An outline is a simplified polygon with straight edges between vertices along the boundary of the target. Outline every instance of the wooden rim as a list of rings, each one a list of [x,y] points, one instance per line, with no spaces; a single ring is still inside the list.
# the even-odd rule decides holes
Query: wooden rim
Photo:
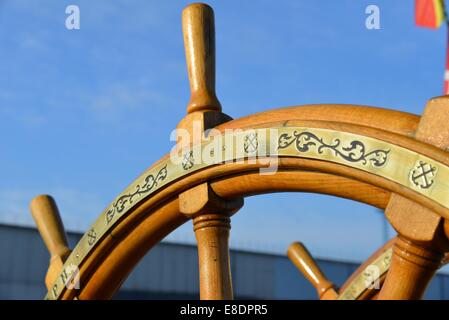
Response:
[[[178,198],[173,199],[151,210],[151,204],[144,204],[124,219],[110,237],[106,238],[88,258],[80,270],[81,278],[81,288],[80,299],[104,299],[111,298],[128,274],[145,254],[157,243],[176,228],[188,220],[179,211]],[[272,193],[272,184],[278,184],[286,174],[304,183],[284,184],[284,191],[294,191],[317,192],[317,186],[310,182],[310,178],[322,183],[326,181],[331,181],[325,194],[332,194],[351,199],[351,190],[358,189],[366,190],[367,197],[352,197],[353,200],[364,202],[383,209],[389,200],[389,192],[385,190],[359,181],[317,172],[297,171],[288,170],[269,177],[269,182],[263,186],[258,186],[256,190],[249,188],[244,190],[249,195]],[[235,182],[236,176],[232,175],[228,177],[223,177],[213,183],[222,196],[231,196],[235,191],[227,187]],[[238,177],[250,183],[258,178],[258,174],[251,171]],[[63,299],[71,299],[76,292],[68,289]]]
[[[260,158],[254,163],[227,163],[214,165],[191,173],[167,185],[139,203],[120,218],[119,223],[110,228],[105,236],[97,242],[79,263],[81,282],[81,290],[60,290],[60,294],[51,297],[51,290],[46,298],[58,298],[69,299],[77,296],[81,299],[99,299],[111,297],[143,255],[165,236],[188,219],[179,213],[177,194],[208,180],[215,192],[221,197],[228,198],[281,191],[300,191],[330,194],[366,203],[384,209],[392,192],[400,194],[440,214],[447,215],[447,209],[424,195],[384,177],[339,163],[329,162],[317,159],[282,156],[279,160],[279,171],[273,175],[261,176],[255,172],[261,168]],[[394,141],[396,145],[440,162],[445,166],[449,163],[445,152],[427,144],[421,143],[411,138],[418,123],[419,117],[404,113],[375,108],[352,106],[339,106],[348,112],[337,112],[340,122],[334,122],[333,115],[328,112],[333,106],[326,105],[275,110],[227,123],[216,128],[222,131],[233,128],[262,128],[276,126],[282,121],[284,127],[299,125],[330,130],[337,132],[353,133],[383,141]],[[320,120],[311,120],[306,114],[312,107],[314,116]],[[368,119],[369,126],[357,117],[362,115]],[[266,117],[277,120],[270,123],[264,122]],[[152,166],[149,170],[162,163],[167,156]],[[286,180],[287,176],[299,178]],[[366,192],[354,192],[354,190],[366,190]],[[400,125],[394,126],[396,119]]]

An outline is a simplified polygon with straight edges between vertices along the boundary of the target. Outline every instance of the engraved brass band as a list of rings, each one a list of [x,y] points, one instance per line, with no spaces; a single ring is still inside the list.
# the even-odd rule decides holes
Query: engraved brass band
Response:
[[[84,235],[67,260],[60,275],[47,295],[46,299],[57,299],[64,290],[65,284],[72,277],[68,270],[74,270],[73,266],[79,266],[90,251],[129,210],[168,184],[201,169],[222,163],[255,159],[261,157],[269,159],[282,156],[312,158],[341,164],[362,170],[388,179],[415,191],[431,199],[449,209],[449,167],[425,156],[396,145],[376,139],[351,133],[318,128],[290,127],[273,127],[233,132],[211,137],[203,143],[194,146],[189,150],[183,150],[176,159],[168,159],[146,171],[119,195]]]
[[[337,299],[340,300],[355,300],[359,298],[366,290],[370,288],[375,289],[380,289],[379,283],[379,279],[386,274],[390,266],[393,250],[390,248],[384,252],[368,266],[353,279],[350,284],[346,287],[344,291],[340,293]]]

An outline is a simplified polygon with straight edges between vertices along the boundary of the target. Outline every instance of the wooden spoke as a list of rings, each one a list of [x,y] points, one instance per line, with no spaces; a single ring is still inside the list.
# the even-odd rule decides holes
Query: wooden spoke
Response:
[[[298,269],[309,280],[316,289],[320,299],[325,300],[335,300],[338,295],[335,289],[334,284],[327,279],[315,261],[312,257],[307,249],[301,242],[295,242],[290,245],[288,249],[287,254],[290,259]]]
[[[394,245],[391,266],[382,289],[379,295],[379,299],[420,299],[423,295],[428,284],[441,264],[445,252],[449,251],[449,245],[443,229],[444,219],[437,214],[417,203],[397,194],[392,194],[385,213],[390,222],[400,236]],[[416,132],[416,139],[433,145],[442,149],[449,148],[449,129],[447,125],[449,118],[449,97],[445,96],[431,99],[427,105]],[[414,185],[423,190],[431,188],[433,183],[433,166],[430,171],[426,169],[425,163],[421,162],[418,169],[413,169],[410,173],[410,180]]]
[[[393,254],[390,267],[385,281],[377,299],[383,300],[388,299],[400,300],[421,299],[430,281],[439,267],[443,256],[441,252],[433,252],[432,248],[424,247],[418,245],[399,236],[393,246]]]
[[[187,67],[191,91],[191,97],[187,109],[188,113],[204,110],[212,110],[221,111],[221,106],[216,96],[215,89],[215,38],[214,13],[211,7],[202,3],[196,3],[186,7],[183,11],[182,16],[182,24],[186,56]]]
[[[204,214],[197,217],[193,220],[195,234],[197,241],[199,262],[200,284],[200,299],[205,300],[228,300],[233,299],[233,294],[231,273],[230,264],[229,245],[228,245],[231,226],[230,219],[227,215],[219,214]]]
[[[51,256],[50,262],[45,281],[47,287],[49,290],[62,269],[64,263],[71,251],[69,249],[66,235],[62,221],[56,204],[53,198],[48,195],[41,195],[34,198],[30,204],[30,208],[33,219],[34,219],[40,234]]]
[[[217,196],[210,186],[206,182],[183,193],[179,196],[181,213],[188,217],[192,217],[195,235],[197,240],[199,262],[200,282],[200,298],[203,300],[213,300],[224,299],[228,300],[233,298],[229,250],[230,216],[242,207],[243,203],[243,199],[239,198],[232,200],[225,200]]]

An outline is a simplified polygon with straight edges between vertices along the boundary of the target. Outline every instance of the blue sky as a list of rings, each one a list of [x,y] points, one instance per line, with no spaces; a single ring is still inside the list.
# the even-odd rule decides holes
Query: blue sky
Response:
[[[189,1],[124,0],[120,1],[0,0],[0,118],[0,221],[31,224],[28,202],[39,193],[51,193],[57,200],[67,229],[86,230],[112,199],[146,168],[171,149],[170,132],[184,115],[189,93],[181,31],[181,10]],[[235,118],[276,107],[316,103],[347,103],[380,106],[420,114],[429,98],[442,93],[446,41],[445,28],[435,31],[414,27],[413,0],[392,1],[382,0],[206,1],[215,8],[217,52],[217,92],[225,112]],[[246,206],[233,219],[231,244],[235,247],[278,252],[284,252],[291,241],[302,240],[316,256],[357,261],[365,258],[383,243],[382,216],[376,209],[346,200],[310,194],[277,194],[246,199]],[[65,27],[65,7],[71,4],[79,5],[81,15],[81,29],[69,31]],[[365,8],[370,4],[379,5],[381,30],[365,29]],[[194,241],[189,223],[168,238],[177,241]]]

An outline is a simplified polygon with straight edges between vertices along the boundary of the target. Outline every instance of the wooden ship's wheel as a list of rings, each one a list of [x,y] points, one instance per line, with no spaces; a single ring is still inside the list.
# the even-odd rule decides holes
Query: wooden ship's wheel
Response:
[[[177,128],[180,133],[176,148],[149,168],[123,191],[104,211],[72,251],[68,247],[66,237],[55,202],[48,196],[38,196],[31,202],[31,211],[51,256],[50,264],[45,281],[48,289],[47,299],[110,299],[142,257],[158,242],[188,220],[192,220],[198,248],[201,299],[233,299],[228,241],[232,216],[242,207],[246,196],[277,192],[313,192],[351,199],[382,209],[398,235],[375,253],[338,289],[323,275],[301,243],[293,243],[288,250],[288,256],[315,286],[321,299],[419,299],[437,270],[445,263],[445,255],[449,250],[449,189],[449,97],[445,96],[430,99],[422,116],[374,107],[350,105],[308,105],[271,110],[234,120],[223,112],[215,93],[215,57],[214,18],[212,8],[203,4],[191,4],[183,12],[183,29],[191,94],[186,116],[181,120]]]

